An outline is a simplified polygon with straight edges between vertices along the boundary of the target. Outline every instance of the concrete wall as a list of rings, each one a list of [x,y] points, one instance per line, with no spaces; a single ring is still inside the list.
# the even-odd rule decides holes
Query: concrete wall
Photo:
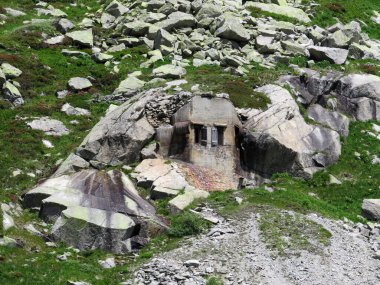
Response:
[[[211,98],[196,96],[187,104],[180,109],[174,116],[173,123],[184,122],[190,122],[189,134],[185,135],[186,147],[182,152],[175,155],[178,159],[190,162],[196,165],[207,167],[224,172],[227,174],[234,174],[240,166],[239,155],[236,144],[235,137],[235,127],[241,127],[241,123],[233,105],[228,99],[220,98]],[[223,145],[211,146],[211,127],[223,126],[225,128],[224,133],[224,141]],[[202,125],[207,127],[207,146],[195,143],[195,133],[194,124]]]

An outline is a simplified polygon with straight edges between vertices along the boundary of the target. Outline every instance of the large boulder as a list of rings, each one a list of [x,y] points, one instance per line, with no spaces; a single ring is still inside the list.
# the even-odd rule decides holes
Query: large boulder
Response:
[[[57,30],[64,34],[68,32],[68,31],[73,29],[76,26],[69,20],[64,18],[60,18],[55,24],[55,28],[56,26]]]
[[[365,199],[363,200],[362,209],[362,215],[367,218],[371,220],[380,221],[380,199]]]
[[[135,96],[117,108],[107,113],[106,116],[99,121],[87,136],[76,151],[77,155],[88,161],[94,166],[99,168],[105,165],[116,165],[122,163],[128,164],[138,161],[140,152],[149,141],[153,138],[155,131],[146,118],[144,110],[146,103],[157,95],[155,89]]]
[[[326,60],[334,64],[344,64],[348,56],[348,50],[339,48],[320,47],[318,46],[312,46],[308,48],[308,50],[311,58],[320,61]]]
[[[130,36],[134,36],[137,37],[146,35],[149,29],[150,25],[150,24],[147,23],[139,20],[135,20],[137,21],[130,22],[126,24],[125,25],[125,34]]]
[[[127,94],[132,94],[134,95],[136,91],[140,90],[144,86],[145,82],[135,77],[131,76],[126,79],[120,82],[120,83],[117,89],[115,89],[114,94],[123,94],[127,96],[129,95]]]
[[[346,116],[335,111],[331,111],[324,108],[318,104],[314,104],[308,108],[307,112],[309,118],[315,121],[336,131],[343,136],[348,136],[349,130],[349,118]]]
[[[380,120],[380,77],[374,75],[364,74],[351,74],[340,78],[337,82],[336,88],[335,90],[339,104],[339,108],[351,115],[356,119],[361,121],[372,120]]]
[[[22,72],[21,70],[8,63],[4,63],[1,65],[1,69],[2,71],[5,75],[7,79],[12,79],[21,76]]]
[[[222,13],[221,7],[215,4],[211,3],[203,3],[205,4],[201,4],[200,8],[196,15],[197,20],[199,21],[203,19],[211,18],[215,18],[221,15]]]
[[[63,241],[72,246],[81,250],[89,250],[100,249],[116,253],[122,253],[131,251],[132,247],[129,238],[132,236],[136,226],[133,220],[127,216],[119,213],[112,212],[91,208],[76,206],[78,207],[71,207],[63,211],[61,216],[54,225],[52,231],[52,236],[57,239]]]
[[[93,34],[93,32],[91,28],[90,29],[77,31],[71,32],[66,34],[67,37],[71,39],[74,43],[79,45],[83,47],[92,48],[94,43]]]
[[[180,66],[176,66],[171,64],[167,64],[154,69],[153,71],[153,75],[160,78],[172,79],[176,79],[180,78],[186,74],[186,70],[182,67]]]
[[[260,3],[254,2],[248,2],[244,5],[248,8],[250,7],[257,8],[263,11],[268,12],[279,15],[284,16],[295,19],[298,21],[302,22],[307,23],[311,21],[308,15],[302,10],[301,9],[288,6],[279,5],[275,4]]]
[[[88,89],[92,87],[92,85],[91,81],[86,78],[78,77],[72,77],[68,82],[68,86],[71,90],[76,91],[80,91]]]
[[[239,42],[246,42],[250,40],[250,35],[248,32],[241,23],[239,18],[236,17],[231,15],[227,14],[224,18],[220,27],[215,31],[215,35],[221,38],[223,38]]]
[[[247,133],[243,139],[243,163],[246,168],[267,177],[275,173],[288,172],[295,175],[305,177],[309,177],[312,173],[337,161],[341,152],[341,146],[338,132],[323,127],[307,124],[300,112],[297,104],[289,92],[285,89],[276,85],[267,85],[255,90],[265,94],[270,98],[271,102],[266,110],[262,110],[250,109],[241,111],[241,114],[248,119],[243,126],[247,129]]]
[[[164,29],[169,32],[174,29],[185,28],[191,28],[195,26],[197,22],[195,18],[190,14],[185,13],[178,11],[177,12],[171,13],[166,20],[156,23],[157,26]]]
[[[7,81],[3,86],[3,89],[2,89],[5,100],[6,99],[14,105],[16,106],[23,105],[24,103],[24,101],[20,92],[16,86],[14,86],[11,82]]]
[[[47,135],[56,136],[58,137],[69,134],[69,130],[61,121],[47,117],[40,117],[42,118],[34,119],[26,124],[34,130],[38,130],[42,131]]]
[[[113,0],[105,9],[106,12],[111,15],[115,17],[118,17],[123,15],[129,11],[130,10],[121,3],[119,1]]]
[[[23,196],[23,205],[28,208],[40,208],[40,217],[47,221],[55,222],[52,232],[53,237],[81,249],[92,249],[99,248],[119,253],[131,250],[131,241],[135,239],[147,241],[153,232],[162,230],[165,226],[156,215],[154,206],[141,197],[130,179],[120,171],[112,170],[107,172],[90,169],[68,175],[64,175],[49,179],[34,188]]]

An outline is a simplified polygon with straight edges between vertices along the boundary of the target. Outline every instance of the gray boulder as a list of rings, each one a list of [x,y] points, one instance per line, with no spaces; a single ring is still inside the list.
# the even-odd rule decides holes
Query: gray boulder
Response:
[[[317,46],[313,46],[308,48],[309,53],[311,58],[316,60],[319,61],[327,60],[332,63],[335,64],[344,64],[348,56],[348,50],[344,49],[337,48],[321,47]]]
[[[241,114],[248,119],[244,125],[248,132],[243,139],[244,154],[243,162],[247,168],[267,177],[275,173],[287,172],[298,176],[307,177],[316,171],[337,161],[339,157],[341,150],[340,138],[338,133],[332,130],[319,126],[310,125],[306,123],[299,110],[298,106],[289,92],[285,89],[275,85],[267,85],[255,90],[265,94],[270,98],[271,102],[267,110],[257,110],[253,109],[243,110]]]
[[[156,215],[154,207],[142,198],[139,195],[133,184],[126,175],[119,171],[113,170],[106,172],[89,169],[76,173],[48,179],[24,195],[23,202],[25,207],[40,207],[40,217],[48,221],[55,221],[52,231],[52,236],[57,240],[63,241],[82,250],[101,249],[118,253],[128,252],[134,247],[133,240],[138,238],[139,242],[143,241],[147,242],[150,237],[151,232],[158,232],[166,227]]]
[[[66,34],[66,36],[74,42],[74,43],[79,45],[83,47],[87,47],[92,48],[94,44],[93,33],[91,27],[90,29],[77,31],[71,32]]]
[[[246,42],[250,40],[250,35],[246,29],[243,26],[240,21],[240,19],[234,16],[230,15],[227,14],[224,18],[224,19],[221,25],[215,32],[215,36],[222,38],[239,42]]]
[[[69,20],[64,18],[60,18],[55,24],[57,30],[64,34],[68,32],[68,31],[73,29],[76,26]]]
[[[131,22],[125,24],[125,29],[124,31],[126,35],[133,36],[137,37],[146,35],[148,32],[150,25],[151,24],[138,20]]]
[[[78,77],[73,77],[75,78],[71,78],[68,82],[68,85],[70,89],[76,91],[80,91],[88,89],[91,87],[92,87],[92,83],[86,78]]]
[[[185,13],[178,11],[177,12],[171,13],[166,20],[156,23],[156,25],[168,31],[169,33],[172,29],[187,28],[191,28],[195,26],[197,22],[195,18],[190,14]]]
[[[371,220],[380,221],[380,199],[364,199],[362,205],[362,215],[366,218]]]
[[[88,110],[81,108],[71,106],[69,103],[65,103],[62,107],[61,110],[63,112],[67,114],[67,115],[82,116],[90,116],[91,114]]]
[[[123,15],[129,11],[129,9],[121,3],[119,1],[113,0],[105,9],[105,11],[109,14],[117,18]]]
[[[4,86],[3,85],[6,81],[6,77],[4,73],[0,67],[0,86]]]
[[[131,246],[128,240],[132,235],[136,226],[133,220],[127,216],[120,214],[97,209],[77,206],[78,207],[71,207],[63,211],[61,216],[54,225],[52,231],[52,236],[57,239],[63,241],[72,246],[81,250],[89,250],[100,249],[116,253],[121,253],[131,251]]]
[[[153,70],[153,75],[157,77],[162,78],[176,79],[180,78],[186,74],[186,70],[182,67],[173,65],[172,64],[168,64],[159,67]]]
[[[373,59],[380,60],[380,48],[376,49],[377,48],[368,47],[367,45],[363,45],[356,43],[354,43],[350,45],[349,50],[349,57],[355,59]]]
[[[23,105],[24,103],[24,101],[20,92],[17,87],[13,85],[10,81],[7,81],[3,86],[3,90],[2,88],[4,98],[6,99],[14,105],[16,106]]]
[[[33,120],[27,123],[27,125],[31,127],[34,130],[38,130],[43,131],[46,135],[57,136],[57,137],[69,134],[69,130],[67,128],[61,121],[49,118],[50,117],[41,117],[41,118]]]
[[[317,104],[314,104],[308,108],[307,112],[309,118],[336,131],[341,135],[347,137],[349,133],[349,118],[344,115],[334,111],[330,111]]]
[[[173,47],[174,44],[176,40],[176,37],[172,35],[165,30],[163,29],[159,29],[154,39],[154,49],[160,49],[161,45],[163,45],[167,47]]]
[[[95,165],[99,166],[104,165],[116,165],[122,163],[128,164],[138,160],[141,149],[153,138],[155,131],[146,118],[144,114],[144,108],[147,102],[153,98],[156,94],[154,90],[137,95],[129,100],[119,107],[107,113],[105,117],[100,120],[86,137],[77,150],[76,154]]]
[[[21,70],[8,63],[2,63],[1,66],[2,71],[7,79],[13,79],[18,77],[21,76],[22,72]]]
[[[126,79],[120,82],[120,83],[117,89],[114,90],[113,94],[122,94],[125,96],[131,97],[129,95],[129,94],[134,95],[136,91],[138,91],[142,89],[145,84],[145,82],[141,80],[136,77],[132,76],[131,76]]]
[[[196,15],[196,19],[199,21],[205,18],[214,18],[219,17],[222,13],[221,7],[212,3],[205,3],[200,5],[200,8],[197,14]]]
[[[374,75],[364,74],[351,74],[346,76],[345,76],[338,80],[335,92],[339,95],[337,97],[339,106],[337,107],[361,121],[372,120],[380,120],[380,77]]]
[[[309,17],[303,10],[289,6],[285,6],[274,4],[251,2],[250,1],[245,4],[246,8],[252,7],[257,8],[263,11],[273,13],[279,15],[284,16],[295,19],[301,22],[307,23],[311,21]]]

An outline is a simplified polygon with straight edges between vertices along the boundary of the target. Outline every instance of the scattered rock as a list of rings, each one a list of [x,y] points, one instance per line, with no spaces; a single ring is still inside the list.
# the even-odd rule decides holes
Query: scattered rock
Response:
[[[80,91],[88,89],[92,87],[92,83],[86,78],[78,77],[73,77],[75,78],[71,78],[68,83],[69,88],[75,91]]]
[[[167,78],[176,79],[180,78],[186,74],[186,70],[182,67],[178,66],[173,66],[175,65],[167,64],[169,65],[164,65],[157,68],[153,70],[153,75],[160,78]]]
[[[310,53],[311,58],[316,59],[314,60],[321,61],[326,60],[332,63],[337,64],[344,64],[348,56],[348,50],[336,48],[332,48],[324,47],[312,46],[314,47],[309,47],[308,50]]]
[[[102,268],[107,269],[114,268],[116,266],[115,259],[114,257],[110,257],[104,260],[100,260],[98,261],[100,265]]]
[[[91,114],[88,110],[81,108],[71,106],[69,103],[66,103],[62,106],[61,111],[63,112],[67,114],[67,115],[84,116],[90,116]]]
[[[92,29],[89,29],[85,30],[71,32],[66,34],[67,37],[71,39],[74,43],[79,45],[83,47],[87,47],[92,48],[94,44],[93,34]]]
[[[69,134],[69,131],[65,125],[60,121],[46,117],[42,117],[29,122],[26,124],[31,127],[34,130],[39,130],[43,131],[46,135],[57,136],[61,136]]]
[[[380,199],[365,199],[363,200],[362,209],[362,215],[367,218],[371,220],[380,221]]]

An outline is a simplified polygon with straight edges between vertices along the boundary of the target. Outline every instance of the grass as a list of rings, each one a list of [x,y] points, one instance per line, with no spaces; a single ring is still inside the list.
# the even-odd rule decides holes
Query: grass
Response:
[[[112,54],[119,63],[119,74],[111,74],[111,69],[96,63],[89,57],[70,58],[62,55],[61,49],[68,46],[48,47],[41,43],[42,33],[52,37],[57,34],[50,22],[33,24],[23,22],[36,17],[34,10],[35,1],[25,0],[0,0],[0,8],[9,6],[31,12],[21,18],[11,18],[1,27],[0,42],[0,62],[9,62],[22,70],[23,74],[18,80],[21,85],[20,89],[26,101],[25,106],[10,110],[4,101],[0,101],[0,202],[17,201],[20,193],[36,184],[38,180],[48,177],[55,169],[55,162],[64,158],[78,146],[88,132],[105,112],[107,104],[91,102],[95,94],[107,95],[132,71],[142,70],[141,80],[150,80],[151,69],[141,69],[139,65],[147,59],[143,55],[148,51],[145,45]],[[331,218],[339,219],[345,217],[360,222],[361,203],[364,198],[379,198],[379,180],[380,166],[370,164],[372,154],[380,156],[379,141],[361,132],[371,128],[371,122],[365,123],[356,122],[351,125],[351,134],[343,143],[343,151],[340,161],[323,172],[317,174],[309,181],[296,179],[284,174],[275,175],[270,186],[277,190],[272,194],[262,188],[241,191],[213,192],[208,201],[225,215],[253,205],[268,205],[275,208],[288,209],[303,213],[315,212]],[[188,211],[176,216],[169,215],[166,199],[157,203],[158,213],[166,217],[172,228],[166,233],[154,238],[137,256],[116,256],[119,265],[113,269],[102,269],[98,263],[98,259],[105,259],[109,254],[99,251],[87,251],[76,253],[60,243],[57,248],[48,248],[43,239],[32,235],[21,228],[23,224],[39,221],[36,214],[26,211],[15,222],[19,226],[4,233],[0,224],[0,233],[18,239],[25,247],[14,249],[0,248],[0,284],[66,284],[67,280],[86,281],[92,284],[118,284],[129,277],[132,270],[159,253],[176,248],[186,236],[199,234],[208,228],[209,224],[195,214]],[[202,91],[228,92],[235,107],[248,107],[265,109],[270,102],[263,94],[254,92],[252,88],[274,82],[279,76],[293,71],[288,66],[280,64],[274,69],[267,69],[253,62],[246,77],[233,76],[217,66],[188,67],[185,78],[189,83],[183,87],[189,90],[193,84],[200,84]],[[369,24],[363,29],[373,37],[380,38],[379,33],[367,17],[371,9],[378,8],[377,1],[360,0],[354,3],[336,0],[344,9],[336,9],[328,5],[331,1],[321,0],[322,6],[316,9],[320,14],[313,19],[313,24],[327,26],[334,23],[333,19],[324,20],[333,15],[345,22],[358,18]],[[308,233],[315,233],[315,225],[304,224],[290,217],[280,218],[274,213],[268,213],[262,230],[274,238],[268,241],[269,245],[281,245],[280,249],[287,250],[287,244],[282,244],[283,237],[296,233],[297,240],[289,244],[297,248],[307,245],[307,241],[301,235],[300,227]],[[28,128],[25,121],[19,117],[48,116],[60,120],[70,128],[71,134],[60,138],[54,138]],[[78,6],[70,6],[68,0],[48,1],[67,13],[69,19],[76,23],[80,22],[87,13],[94,13],[101,5],[95,0],[77,0]],[[74,76],[90,76],[94,78],[94,87],[87,92],[72,94],[64,99],[56,99],[55,92],[66,88],[67,81]],[[345,72],[361,72],[379,75],[378,61],[351,61],[345,68]],[[91,110],[92,116],[88,118],[67,116],[59,110],[64,103]],[[316,63],[315,68],[324,72],[328,69],[341,71],[341,66],[332,65],[326,62]],[[72,255],[66,263],[57,261],[56,256],[71,250]],[[102,38],[112,37],[112,33],[96,28],[93,32]],[[331,185],[328,181],[330,173],[342,181],[342,185]],[[54,145],[54,149],[45,149],[41,139],[49,139]],[[291,61],[305,67],[307,58],[297,57]],[[222,284],[218,277],[210,277],[207,284],[211,285]],[[20,168],[24,173],[14,178],[11,172]],[[327,240],[328,233],[321,231],[320,241]],[[171,59],[165,58],[153,67],[168,63]],[[241,207],[235,200],[236,196],[244,197]],[[41,173],[32,179],[26,172]],[[362,154],[359,160],[352,154],[356,151]],[[285,18],[267,14],[278,20],[290,20]],[[354,5],[364,8],[353,12]],[[78,125],[69,124],[74,119],[79,121]]]
[[[336,23],[336,18],[345,24],[355,20],[355,21],[359,20],[365,23],[365,25],[361,25],[364,32],[368,33],[371,38],[378,39],[380,38],[380,30],[377,24],[371,20],[374,11],[379,11],[380,9],[378,0],[358,0],[354,1],[340,0],[315,0],[320,6],[315,7],[314,16],[310,25],[318,25],[322,27],[327,27]],[[303,3],[307,5],[312,1],[308,0],[304,0]]]
[[[269,248],[277,254],[281,256],[292,254],[298,254],[303,250],[315,253],[319,253],[322,252],[323,248],[329,244],[331,233],[322,226],[317,223],[310,220],[306,219],[301,215],[296,213],[282,212],[273,211],[273,209],[271,209],[262,213],[260,220],[260,228],[263,239]]]
[[[359,0],[355,1],[339,0],[303,0],[302,3],[307,8],[312,2],[320,4],[312,9],[313,16],[311,22],[306,24],[301,22],[302,25],[308,26],[317,25],[325,28],[333,25],[337,23],[337,19],[344,24],[346,24],[352,21],[360,21],[365,24],[361,24],[363,31],[367,33],[371,38],[378,39],[380,38],[380,30],[378,26],[371,18],[373,15],[373,11],[379,11],[380,9],[378,0]],[[271,17],[276,20],[289,22],[295,24],[301,24],[295,20],[295,19],[265,11],[261,11],[260,9],[253,7],[249,7],[249,10],[252,16],[257,18],[262,17]]]
[[[332,64],[330,62],[326,61],[315,62],[312,68],[324,74],[330,71],[343,72],[341,73],[347,74],[358,73],[371,74],[375,75],[380,76],[380,66],[379,61],[371,59],[362,59],[360,60],[349,60],[344,66],[340,65]],[[298,56],[291,58],[290,63],[298,65],[300,67],[308,67],[307,62],[310,60],[304,56]]]
[[[223,284],[222,280],[218,277],[210,277],[207,281],[206,285],[223,285]]]
[[[196,235],[201,233],[210,226],[209,222],[208,222],[198,215],[197,214],[185,211],[185,212],[179,215],[172,216],[170,219],[171,220],[171,224],[167,234],[170,237],[182,237],[192,235]]]
[[[256,86],[261,86],[275,81],[279,76],[291,72],[290,68],[283,64],[279,64],[275,69],[267,69],[253,62],[246,77],[241,77],[232,75],[223,71],[223,68],[213,65],[207,65],[199,67],[194,67],[192,66],[187,68],[187,73],[184,78],[188,81],[188,84],[182,85],[180,86],[189,91],[192,85],[199,84],[202,91],[211,91],[215,93],[226,93],[230,95],[230,98],[235,107],[242,108],[252,108],[265,109],[270,102],[270,99],[265,94],[253,91]]]

